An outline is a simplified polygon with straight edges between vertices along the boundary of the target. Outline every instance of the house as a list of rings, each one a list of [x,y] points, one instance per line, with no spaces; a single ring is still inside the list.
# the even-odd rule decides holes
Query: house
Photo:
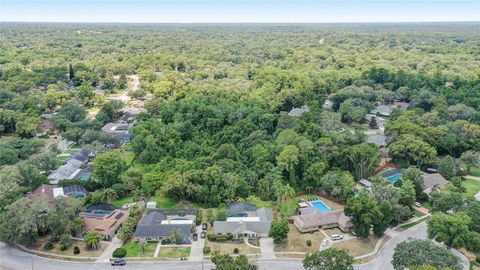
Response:
[[[343,231],[347,231],[351,229],[353,225],[349,217],[345,215],[343,208],[327,212],[316,212],[312,214],[301,215],[297,215],[293,217],[294,224],[298,229],[301,233],[312,232],[321,229],[338,228]]]
[[[299,108],[295,108],[291,109],[291,111],[287,114],[288,116],[299,117],[304,113],[306,112],[310,112],[308,105],[303,105],[303,106]]]
[[[147,202],[146,204],[146,208],[149,209],[156,209],[157,207],[157,202],[153,201],[151,202]]]
[[[369,180],[365,179],[362,179],[358,181],[359,184],[367,188],[371,188],[372,184]]]
[[[386,117],[390,116],[393,110],[394,109],[390,106],[384,104],[380,104],[371,112],[374,114],[382,116],[386,116]]]
[[[45,198],[48,205],[53,205],[55,201],[55,198],[53,190],[55,188],[51,185],[43,184],[41,185],[31,192],[26,195],[31,199],[36,200],[41,198]]]
[[[116,136],[125,144],[130,142],[131,140],[131,135],[130,133],[133,126],[132,124],[118,123],[107,123],[103,128],[102,126],[102,131],[106,133],[115,135]]]
[[[227,214],[229,217],[248,216],[252,216],[256,215],[256,213],[257,207],[253,204],[246,202],[231,202],[227,207]]]
[[[80,185],[69,185],[71,186],[59,187],[53,189],[54,197],[56,198],[61,196],[65,196],[73,198],[78,199],[84,198],[88,193],[84,186]]]
[[[89,232],[94,231],[102,235],[103,239],[108,240],[112,239],[116,235],[117,231],[122,224],[129,215],[129,212],[125,210],[113,209],[107,205],[97,205],[89,208],[85,211],[80,214],[83,219],[85,224],[83,230],[85,234]]]
[[[430,174],[428,173],[424,173],[423,176],[424,181],[423,186],[423,192],[424,192],[429,195],[432,192],[437,189],[440,189],[446,185],[450,183],[450,182],[445,179],[442,175],[438,173],[434,173]]]
[[[213,230],[215,234],[229,234],[233,235],[233,239],[242,239],[246,238],[251,239],[256,239],[262,237],[267,237],[270,230],[271,223],[274,219],[272,210],[267,208],[261,208],[256,210],[254,215],[250,212],[248,216],[243,215],[237,216],[232,216],[228,217],[226,221],[215,221],[213,224]]]
[[[73,164],[79,167],[80,167],[93,160],[95,156],[96,155],[92,152],[85,149],[81,149],[67,160],[66,162],[69,163]]]
[[[152,210],[145,216],[142,219],[137,226],[134,235],[136,239],[144,239],[147,241],[159,241],[168,238],[176,231],[180,237],[182,245],[191,243],[191,235],[194,229],[196,217],[198,211],[195,209],[179,209],[177,210]]]
[[[384,130],[385,128],[386,122],[385,118],[377,116],[378,115],[372,114],[366,114],[364,118],[365,121],[369,124],[373,117],[374,118],[375,118],[379,130]]]
[[[91,179],[93,172],[93,168],[90,166],[83,168],[75,175],[74,179],[82,180],[86,181]]]
[[[383,148],[387,146],[387,136],[386,136],[382,134],[377,134],[379,135],[375,135],[367,137],[367,142],[375,144],[378,148]]]
[[[48,180],[49,178],[51,184],[58,184],[59,181],[67,179],[73,179],[80,170],[80,166],[77,166],[76,162],[72,162],[74,163],[67,163],[61,166],[51,173],[48,177]]]

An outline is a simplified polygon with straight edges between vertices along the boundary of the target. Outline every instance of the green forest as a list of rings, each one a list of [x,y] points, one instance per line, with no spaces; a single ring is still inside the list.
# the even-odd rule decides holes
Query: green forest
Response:
[[[309,193],[317,189],[344,204],[359,232],[368,236],[370,225],[374,226],[374,233],[381,236],[389,225],[398,224],[412,213],[411,204],[417,201],[429,201],[422,192],[419,174],[428,168],[435,168],[454,185],[432,197],[434,207],[440,207],[446,193],[463,192],[460,176],[452,172],[458,163],[465,175],[480,170],[480,28],[478,23],[372,24],[276,24],[214,25],[1,23],[0,31],[0,238],[7,243],[27,242],[56,229],[54,223],[28,220],[40,207],[30,209],[24,195],[49,180],[45,177],[57,167],[57,149],[49,142],[52,136],[66,138],[80,146],[100,150],[93,164],[93,179],[83,182],[90,193],[82,202],[83,206],[129,198],[159,197],[176,201],[188,201],[200,207],[216,208],[229,202],[253,197],[278,204],[300,192]],[[131,143],[122,146],[117,137],[100,132],[103,125],[119,117],[125,104],[107,99],[105,95],[125,92],[134,100],[144,100],[146,112],[139,114],[133,127]],[[384,132],[390,141],[385,150],[367,142],[367,131],[377,124],[364,118],[380,104],[391,104],[401,102],[408,104],[408,109],[394,109],[387,119]],[[382,188],[387,182],[377,175],[376,168],[384,156],[389,156],[404,172],[403,180],[396,183],[399,193]],[[76,202],[61,202],[70,206],[60,205],[51,211],[52,218],[62,216],[64,225],[56,235],[79,230],[72,213],[80,211]],[[375,196],[356,195],[355,183],[365,177],[377,185]],[[464,243],[464,247],[474,250],[480,242],[479,224],[472,220],[468,233],[475,242]],[[54,134],[38,136],[44,114],[53,114]],[[385,224],[362,224],[360,204],[370,207],[372,219],[381,218]],[[478,220],[478,202],[457,207],[458,213]],[[131,74],[139,76],[140,87],[135,92],[127,90]],[[290,110],[303,107],[309,108],[300,115],[289,115]],[[384,193],[397,196],[397,200],[384,200]],[[117,150],[107,152],[106,145],[115,145]],[[29,213],[21,217],[14,215],[18,211]],[[93,111],[98,111],[95,117],[87,117]],[[76,179],[64,183],[80,183]]]

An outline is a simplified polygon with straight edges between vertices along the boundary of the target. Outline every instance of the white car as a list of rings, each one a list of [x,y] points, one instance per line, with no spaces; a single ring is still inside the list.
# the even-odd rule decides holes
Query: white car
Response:
[[[415,202],[413,205],[416,207],[421,207],[421,204],[419,202]]]
[[[321,241],[321,246],[324,247],[328,246],[329,242],[329,240],[327,239],[325,239]]]
[[[334,241],[340,240],[343,239],[343,235],[335,234],[331,235],[330,238]]]

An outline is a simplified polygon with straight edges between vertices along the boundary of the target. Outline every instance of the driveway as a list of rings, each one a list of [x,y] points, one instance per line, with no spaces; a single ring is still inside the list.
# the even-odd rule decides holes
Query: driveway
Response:
[[[274,251],[274,247],[273,238],[261,238],[259,239],[260,245],[260,251],[261,255],[260,258],[263,259],[275,259],[276,257]]]
[[[198,235],[198,240],[194,242],[192,238],[192,242],[190,255],[188,260],[191,261],[202,261],[203,259],[203,248],[205,244],[205,239],[200,238],[202,230],[201,225],[196,227],[196,231]]]
[[[355,266],[355,270],[394,270],[394,269],[391,263],[396,245],[410,238],[423,239],[427,239],[427,225],[425,221],[404,231],[399,233],[389,241],[377,255],[375,259],[365,264]],[[453,253],[460,258],[465,270],[469,270],[469,262],[467,258],[457,251]]]
[[[112,258],[112,254],[115,249],[120,247],[122,246],[122,242],[116,235],[110,242],[107,247],[104,251],[98,258],[96,261],[97,262],[109,262],[110,258]]]

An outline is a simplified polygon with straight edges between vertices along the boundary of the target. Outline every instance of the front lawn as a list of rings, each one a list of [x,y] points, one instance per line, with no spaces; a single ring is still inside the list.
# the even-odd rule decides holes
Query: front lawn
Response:
[[[472,169],[471,167],[470,174],[470,175],[480,177],[480,167],[473,167]]]
[[[166,247],[162,246],[159,253],[158,257],[177,258],[187,257],[190,255],[191,247]]]
[[[49,236],[38,238],[34,246],[28,247],[39,251],[51,253],[61,255],[69,256],[90,257],[96,257],[101,255],[106,248],[107,244],[103,242],[100,243],[100,248],[97,250],[91,250],[86,247],[84,241],[80,240],[72,240],[72,244],[65,250],[60,250],[60,246],[58,242],[54,243],[54,248],[50,250],[44,250],[44,244],[49,240]],[[74,246],[78,246],[80,249],[80,254],[74,256],[73,252]]]
[[[464,197],[467,198],[475,197],[473,196],[480,191],[480,181],[475,180],[471,179],[467,179],[467,180],[462,181],[462,186],[466,188],[466,192],[464,193]]]
[[[417,217],[421,217],[425,215],[425,214],[419,211],[414,209],[414,215]]]
[[[222,254],[234,254],[234,250],[236,247],[239,251],[239,254],[260,254],[260,249],[258,248],[251,247],[246,244],[245,244],[243,240],[236,241],[218,242],[210,241],[207,239],[205,243],[205,246],[209,246],[211,248],[211,252],[217,250]],[[212,255],[210,254],[205,254],[208,255]]]
[[[126,257],[153,257],[154,252],[157,245],[157,242],[148,242],[145,247],[145,253],[142,253],[142,250],[136,241],[130,241],[126,243],[121,246],[126,249],[127,253]]]
[[[318,231],[311,233],[300,233],[298,229],[292,224],[289,224],[290,233],[289,231],[287,240],[278,245],[274,247],[275,252],[312,252],[318,250],[320,246],[320,242],[324,239],[324,235]],[[311,244],[309,247],[307,244],[307,240],[311,240]]]
[[[358,256],[362,255],[367,254],[373,251],[379,239],[379,238],[372,234],[367,238],[356,238],[339,242],[334,242],[333,247],[341,249],[342,248],[344,248],[348,250],[350,255],[355,257]]]

